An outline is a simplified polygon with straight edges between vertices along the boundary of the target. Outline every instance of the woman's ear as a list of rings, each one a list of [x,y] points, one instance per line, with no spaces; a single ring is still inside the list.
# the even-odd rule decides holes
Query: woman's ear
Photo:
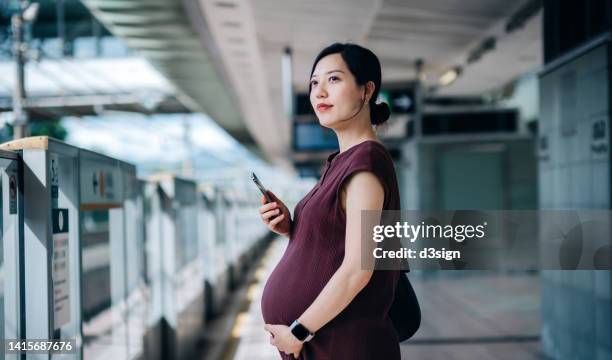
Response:
[[[369,81],[366,83],[365,90],[365,101],[366,99],[368,103],[373,94],[375,89],[375,85],[373,81]]]

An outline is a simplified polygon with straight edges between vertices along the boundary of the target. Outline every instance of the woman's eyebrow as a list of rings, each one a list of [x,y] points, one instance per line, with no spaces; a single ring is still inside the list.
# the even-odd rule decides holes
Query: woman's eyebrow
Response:
[[[332,70],[325,73],[328,74],[335,72],[338,72],[343,73],[343,71],[341,70]],[[317,74],[313,74],[311,77],[311,78],[319,76]]]

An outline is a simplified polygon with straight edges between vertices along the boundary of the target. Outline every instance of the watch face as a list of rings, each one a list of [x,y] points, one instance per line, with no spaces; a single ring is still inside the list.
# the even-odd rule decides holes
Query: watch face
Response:
[[[298,340],[303,341],[308,337],[309,333],[309,331],[302,325],[298,323],[293,327],[291,331]]]

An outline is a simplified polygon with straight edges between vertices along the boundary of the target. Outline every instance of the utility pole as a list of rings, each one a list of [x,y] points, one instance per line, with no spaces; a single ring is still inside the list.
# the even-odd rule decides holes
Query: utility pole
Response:
[[[24,6],[26,2],[22,0],[19,10],[13,15],[11,20],[13,33],[13,51],[15,63],[15,83],[13,97],[14,135],[14,139],[26,137],[27,115],[25,108],[26,95],[25,90],[25,57],[26,45],[24,42],[24,20],[23,16]]]
[[[293,106],[294,96],[293,92],[292,65],[292,49],[288,46],[283,50],[282,61],[282,71],[283,93],[283,101],[284,111],[287,119],[291,122],[293,121],[294,111]]]
[[[182,164],[182,175],[186,177],[192,178],[195,174],[194,175],[193,156],[193,145],[191,139],[191,130],[190,117],[187,115],[183,115],[183,142],[185,146],[186,154]]]
[[[28,117],[26,105],[25,76],[25,66],[27,59],[27,44],[24,40],[25,24],[34,22],[38,12],[38,3],[31,3],[27,0],[20,1],[18,12],[12,15],[11,20],[13,35],[13,52],[15,63],[15,83],[13,97],[14,138],[17,139],[28,136]]]

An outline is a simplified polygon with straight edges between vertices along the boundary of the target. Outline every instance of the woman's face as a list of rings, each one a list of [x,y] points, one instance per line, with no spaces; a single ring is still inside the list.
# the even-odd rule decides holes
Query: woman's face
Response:
[[[310,102],[318,118],[321,125],[330,128],[334,128],[343,120],[349,119],[359,111],[364,95],[365,87],[358,86],[354,77],[346,65],[341,55],[336,53],[325,56],[318,62],[311,78],[311,83]]]

